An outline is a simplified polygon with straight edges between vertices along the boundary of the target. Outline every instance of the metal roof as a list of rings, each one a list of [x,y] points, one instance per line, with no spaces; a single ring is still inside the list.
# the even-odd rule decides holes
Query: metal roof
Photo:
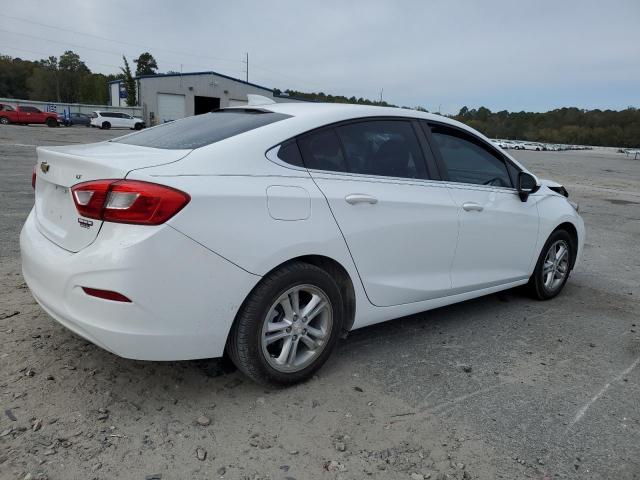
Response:
[[[179,77],[202,75],[214,75],[257,88],[262,89],[269,92],[273,92],[273,89],[239,79],[223,74],[213,71],[204,71],[202,72],[174,73],[165,73],[150,75],[142,75],[138,77],[134,77],[135,80],[139,80],[147,78]],[[116,83],[120,83],[124,81],[123,79],[119,79],[108,82],[110,84]]]

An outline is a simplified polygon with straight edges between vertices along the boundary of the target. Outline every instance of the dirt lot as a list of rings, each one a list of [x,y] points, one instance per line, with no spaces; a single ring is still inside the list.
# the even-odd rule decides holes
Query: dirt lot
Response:
[[[292,389],[276,391],[257,387],[220,360],[158,363],[122,360],[92,345],[58,325],[34,303],[21,277],[18,241],[19,230],[33,202],[30,178],[37,145],[91,142],[121,134],[77,127],[66,129],[0,126],[0,479],[214,479],[467,479],[520,478],[639,479],[640,471],[640,162],[609,152],[520,152],[515,154],[537,174],[563,182],[580,205],[588,230],[585,254],[561,296],[550,302],[534,302],[515,290],[352,332],[315,379]]]

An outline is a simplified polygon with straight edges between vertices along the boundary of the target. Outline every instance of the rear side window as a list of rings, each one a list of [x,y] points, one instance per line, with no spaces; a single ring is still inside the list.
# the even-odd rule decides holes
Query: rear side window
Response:
[[[299,139],[299,143],[306,168],[313,169],[340,172],[347,172],[347,166],[342,151],[339,139],[333,129],[327,129],[304,136]]]
[[[279,159],[283,161],[292,165],[299,166],[304,166],[300,152],[297,144],[295,140],[291,140],[286,142],[281,145],[277,155]]]
[[[111,141],[119,143],[164,149],[195,149],[241,134],[290,117],[289,115],[261,110],[249,109],[230,109],[189,117],[164,124]]]
[[[32,113],[38,113],[41,111],[36,108],[31,106],[22,106],[24,107],[20,107],[20,108],[23,112]]]
[[[453,128],[444,127],[439,125],[432,125],[431,129],[433,137],[439,150],[450,181],[471,184],[505,187],[513,187],[512,183],[504,161],[481,142],[470,135]]]
[[[427,178],[426,166],[420,145],[415,132],[410,122],[391,120],[379,120],[375,121],[366,121],[339,126],[337,130],[343,145],[349,172],[353,173],[404,178]]]

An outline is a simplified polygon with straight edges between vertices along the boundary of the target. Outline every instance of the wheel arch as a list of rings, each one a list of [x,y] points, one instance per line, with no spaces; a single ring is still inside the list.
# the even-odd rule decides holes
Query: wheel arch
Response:
[[[343,265],[334,259],[324,255],[312,254],[291,258],[275,266],[262,276],[266,279],[274,272],[286,265],[295,262],[302,262],[310,264],[322,269],[331,275],[337,282],[343,297],[344,316],[343,329],[344,333],[350,331],[355,321],[356,305],[356,295],[354,285],[350,275]],[[244,299],[246,301],[261,282],[258,282]],[[237,311],[236,317],[242,310],[245,302]]]
[[[572,222],[566,221],[557,226],[551,233],[552,234],[559,230],[563,230],[567,232],[571,238],[573,250],[571,261],[571,268],[573,268],[576,262],[578,251],[579,243],[578,232],[576,227]]]
[[[329,257],[321,255],[306,255],[290,260],[293,261],[300,261],[312,264],[324,270],[331,275],[337,282],[340,288],[343,297],[344,305],[344,319],[343,328],[345,332],[350,331],[355,320],[356,306],[356,296],[353,282],[347,270],[337,261]]]

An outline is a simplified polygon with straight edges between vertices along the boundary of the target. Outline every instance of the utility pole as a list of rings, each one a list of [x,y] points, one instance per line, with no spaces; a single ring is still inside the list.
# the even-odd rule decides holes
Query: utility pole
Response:
[[[383,99],[383,89],[384,91],[383,87],[380,92],[380,103],[382,103]]]
[[[242,63],[245,63],[246,67],[246,71],[245,69],[246,75],[246,81],[248,84],[249,80],[249,55],[247,51],[245,54],[245,60],[242,61]]]

